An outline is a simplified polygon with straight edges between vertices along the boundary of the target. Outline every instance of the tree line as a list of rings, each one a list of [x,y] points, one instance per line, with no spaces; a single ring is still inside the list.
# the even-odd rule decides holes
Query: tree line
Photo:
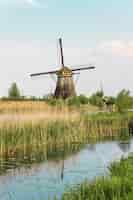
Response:
[[[117,109],[118,112],[121,112],[128,109],[133,109],[133,96],[131,96],[130,91],[125,89],[122,89],[115,97],[113,96],[105,96],[104,92],[103,90],[99,90],[94,93],[90,96],[88,97],[84,95],[81,95],[69,98],[65,101],[68,105],[72,106],[73,105],[78,106],[82,105],[89,104],[99,107],[100,109],[104,109],[106,107],[107,110],[112,111],[113,111],[113,108]],[[8,97],[3,97],[0,99],[5,100],[39,100],[46,101],[52,105],[59,104],[64,100],[59,99],[61,100],[54,99],[52,95],[50,94],[44,96],[40,98],[33,96],[32,96],[28,98],[24,96],[22,96],[19,88],[16,83],[14,81],[8,91]]]

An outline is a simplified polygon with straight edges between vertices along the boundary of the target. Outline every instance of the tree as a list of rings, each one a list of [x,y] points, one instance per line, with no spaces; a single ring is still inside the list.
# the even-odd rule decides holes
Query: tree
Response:
[[[127,109],[132,108],[133,104],[133,99],[130,95],[130,91],[128,90],[123,89],[123,90],[120,91],[117,96],[116,101],[116,105],[118,109],[119,112],[121,112]]]
[[[78,96],[78,97],[80,104],[88,104],[89,100],[85,95],[82,95]]]
[[[12,99],[19,99],[20,97],[20,92],[18,87],[16,83],[14,83],[16,82],[12,83],[11,87],[9,89],[8,93],[8,97]]]
[[[101,108],[103,107],[104,103],[103,99],[104,95],[104,93],[101,89],[101,91],[97,91],[96,93],[92,94],[92,96],[90,96],[89,100],[90,104],[97,106]]]

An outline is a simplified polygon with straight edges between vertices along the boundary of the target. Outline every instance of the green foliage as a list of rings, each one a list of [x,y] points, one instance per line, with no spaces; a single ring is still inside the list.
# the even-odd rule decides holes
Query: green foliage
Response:
[[[103,90],[100,90],[96,92],[96,96],[98,96],[102,98],[104,95],[104,94]]]
[[[8,92],[8,97],[12,99],[19,99],[20,97],[20,92],[18,87],[16,83],[15,82],[13,83],[12,84]]]
[[[103,91],[98,91],[95,93],[91,95],[93,96],[90,96],[89,100],[90,104],[100,107],[100,108],[103,107],[104,103],[103,98],[104,95]]]
[[[66,103],[67,101],[67,105],[72,106],[76,105],[75,106],[85,105],[83,104],[88,104],[89,100],[86,96],[82,95],[78,96],[75,96],[68,99],[67,99]]]
[[[78,98],[80,102],[80,104],[88,104],[89,100],[85,95],[82,95],[78,96]]]
[[[116,101],[115,97],[111,96],[105,96],[103,99],[107,106],[108,105],[112,105],[116,103]]]
[[[129,157],[125,159],[121,159],[121,161],[119,162],[114,162],[110,167],[110,177],[104,178],[106,177],[104,177],[97,179],[91,183],[89,183],[86,181],[80,185],[67,191],[62,197],[62,200],[68,200],[66,199],[73,200],[132,200],[133,198],[133,155],[130,155]]]
[[[118,109],[119,112],[122,112],[133,107],[133,97],[130,96],[130,92],[127,90],[124,89],[120,91],[117,96],[116,101],[116,105]]]
[[[101,108],[105,105],[104,104],[108,107],[112,105],[116,105],[116,107],[118,110],[118,112],[122,112],[128,109],[133,108],[133,98],[131,95],[130,97],[130,92],[128,90],[122,89],[124,90],[121,90],[118,94],[116,98],[112,96],[104,96],[104,95],[103,91],[98,91],[90,96],[89,101],[92,105],[99,106],[97,107]]]
[[[49,99],[44,98],[46,99],[42,99],[49,104],[49,105],[58,107],[59,108],[63,108],[64,105],[65,107],[65,101],[62,99],[57,99],[51,96],[52,97],[47,98]]]

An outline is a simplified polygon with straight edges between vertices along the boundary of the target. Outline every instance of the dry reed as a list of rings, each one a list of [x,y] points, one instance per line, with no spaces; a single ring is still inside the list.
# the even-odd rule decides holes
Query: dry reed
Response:
[[[86,114],[79,109],[71,109],[66,106],[50,106],[43,102],[19,102],[0,102],[0,109],[2,114],[0,116],[0,156],[6,156],[15,155],[22,150],[24,156],[29,153],[40,151],[45,148],[49,147],[50,151],[55,148],[60,148],[65,145],[69,146],[74,143],[85,143],[92,139],[96,139],[109,137],[110,138],[128,134],[127,127],[128,129],[128,119],[124,116],[114,116],[100,115],[91,116]]]

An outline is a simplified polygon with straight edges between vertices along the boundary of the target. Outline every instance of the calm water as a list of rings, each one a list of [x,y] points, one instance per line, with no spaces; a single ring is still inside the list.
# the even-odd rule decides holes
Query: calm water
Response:
[[[67,186],[71,186],[80,183],[86,179],[91,180],[98,176],[104,175],[108,172],[108,168],[109,164],[113,161],[121,158],[121,156],[127,156],[129,152],[133,152],[133,138],[131,140],[125,143],[120,142],[116,141],[106,142],[94,144],[89,144],[85,145],[82,149],[64,159],[56,159],[54,158],[49,161],[45,161],[37,164],[32,164],[31,166],[25,167],[14,168],[12,162],[8,161],[4,163],[8,170],[4,174],[0,176],[0,200],[47,200],[49,196],[52,199],[54,195],[59,196],[62,194]]]

